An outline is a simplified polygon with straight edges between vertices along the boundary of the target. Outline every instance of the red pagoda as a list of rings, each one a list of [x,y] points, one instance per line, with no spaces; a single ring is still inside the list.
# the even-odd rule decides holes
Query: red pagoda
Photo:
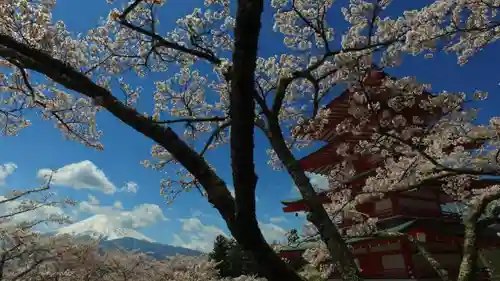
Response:
[[[378,231],[406,233],[424,245],[425,249],[447,270],[451,280],[457,275],[461,258],[463,239],[463,226],[460,218],[456,213],[444,211],[441,206],[454,201],[441,190],[439,181],[434,181],[417,190],[390,194],[382,199],[361,204],[356,207],[357,211],[378,218],[377,227]],[[377,238],[376,234],[369,237],[345,239],[350,245],[362,275],[367,280],[440,280],[438,274],[418,251],[417,247],[408,240],[408,236],[396,238]],[[375,128],[378,116],[373,116],[373,121],[363,125],[362,133],[355,135],[347,133],[336,136],[336,126],[350,116],[348,112],[350,100],[357,89],[351,89],[345,91],[326,106],[330,109],[329,123],[314,139],[327,142],[322,148],[300,160],[301,165],[308,172],[327,175],[334,165],[344,160],[336,151],[339,144],[344,142],[355,144],[364,139],[368,140]],[[349,184],[353,194],[359,192],[371,170],[384,162],[372,155],[368,157],[359,157],[352,164],[357,173],[366,175]],[[399,113],[411,120],[416,115],[423,120],[436,120],[440,115],[423,111],[416,102],[414,107],[408,108]],[[311,241],[295,247],[291,246],[284,248],[279,252],[282,257],[292,260],[300,256],[305,249],[315,246],[317,242]],[[482,248],[500,245],[495,231],[488,228],[478,240]],[[294,201],[283,201],[285,212],[295,212],[308,211],[302,199]],[[386,74],[380,71],[373,71],[364,83],[373,89],[380,85]],[[378,100],[386,110],[388,97],[395,94],[378,90],[376,95],[372,95],[372,100]],[[355,222],[348,217],[344,217],[338,226],[342,232]],[[489,271],[481,267],[476,280],[489,280]],[[491,184],[491,180],[479,180],[473,183],[474,187]],[[324,203],[330,202],[329,197],[324,192],[319,194]],[[475,144],[460,144],[467,148],[474,148]],[[423,93],[421,98],[426,98],[431,94]],[[331,276],[331,281],[340,277]]]

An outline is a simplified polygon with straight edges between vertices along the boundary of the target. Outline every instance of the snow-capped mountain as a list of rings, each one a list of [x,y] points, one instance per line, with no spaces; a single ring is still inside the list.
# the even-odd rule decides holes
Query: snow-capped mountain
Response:
[[[95,215],[93,216],[65,227],[60,228],[56,231],[56,235],[69,234],[78,237],[84,237],[99,238],[103,240],[114,240],[123,238],[127,237],[145,241],[150,242],[154,242],[153,240],[142,234],[132,229],[122,228],[117,227],[113,222],[109,220],[107,216],[103,215]]]
[[[158,243],[144,235],[132,229],[129,229],[116,227],[116,223],[104,215],[96,215],[91,217],[59,229],[50,235],[57,235],[68,234],[82,239],[95,238],[101,239],[100,246],[103,249],[108,249],[117,248],[130,251],[137,251],[147,253],[155,258],[162,259],[169,256],[180,255],[195,256],[203,253],[195,250]]]

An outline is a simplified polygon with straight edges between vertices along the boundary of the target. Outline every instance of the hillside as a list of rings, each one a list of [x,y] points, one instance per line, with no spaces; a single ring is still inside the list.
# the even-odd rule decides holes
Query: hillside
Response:
[[[100,246],[104,249],[111,249],[115,248],[130,251],[137,251],[147,253],[156,258],[163,258],[176,255],[184,255],[193,256],[203,254],[195,250],[158,243],[141,233],[133,229],[121,228],[114,227],[114,223],[105,216],[101,215],[96,215],[89,218],[61,228],[51,235],[59,235],[68,234],[82,240],[91,239],[101,239]]]
[[[105,249],[110,249],[117,248],[129,251],[137,251],[150,254],[153,258],[161,259],[169,256],[182,255],[193,256],[203,254],[200,252],[195,250],[163,244],[141,240],[136,239],[129,237],[125,237],[119,239],[109,240],[105,240],[101,242],[101,246]]]

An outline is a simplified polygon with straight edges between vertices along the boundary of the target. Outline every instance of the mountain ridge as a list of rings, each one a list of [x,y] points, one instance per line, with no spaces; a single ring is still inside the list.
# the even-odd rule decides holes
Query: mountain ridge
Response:
[[[182,247],[174,246],[160,243],[156,242],[149,242],[129,237],[126,237],[118,239],[101,241],[100,245],[104,250],[109,249],[114,249],[116,248],[128,251],[137,251],[148,254],[153,257],[158,259],[162,259],[173,256],[177,255],[194,256],[202,255],[203,253],[199,251]]]
[[[128,228],[116,227],[115,223],[104,215],[95,215],[88,218],[58,229],[49,235],[70,235],[82,241],[93,239],[100,239],[99,247],[104,250],[111,249],[121,249],[127,251],[136,251],[146,253],[151,256],[158,259],[163,259],[170,256],[181,255],[194,256],[203,254],[202,252],[195,250],[161,243],[157,242],[141,233],[133,229]]]

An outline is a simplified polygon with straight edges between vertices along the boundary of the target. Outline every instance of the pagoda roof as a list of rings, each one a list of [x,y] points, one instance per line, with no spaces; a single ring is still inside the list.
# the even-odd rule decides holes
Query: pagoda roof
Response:
[[[316,151],[300,159],[299,162],[303,169],[309,172],[320,174],[327,174],[333,166],[342,162],[346,159],[336,152],[340,144],[348,144],[349,148],[348,154],[353,150],[354,146],[363,140],[369,141],[372,137],[378,126],[378,116],[373,115],[369,122],[362,124],[360,131],[355,133],[349,132],[337,133],[336,127],[343,122],[349,120],[354,124],[358,124],[359,120],[356,119],[349,114],[351,97],[358,90],[355,86],[344,91],[327,104],[324,108],[329,109],[328,121],[327,125],[317,120],[313,121],[320,123],[310,126],[309,122],[305,122],[295,133],[298,138],[307,134],[313,134],[314,139],[326,141],[328,143]],[[442,111],[429,112],[419,107],[418,100],[423,100],[435,95],[424,90],[421,95],[416,96],[417,101],[414,106],[403,109],[401,112],[397,112],[388,106],[387,102],[390,97],[400,95],[398,92],[388,89],[378,87],[382,85],[383,78],[396,79],[374,66],[373,71],[369,73],[363,84],[370,87],[368,91],[371,101],[376,102],[380,102],[381,108],[387,110],[393,114],[403,115],[410,123],[414,116],[420,116],[424,121],[424,125],[414,124],[412,125],[422,127],[443,115]],[[367,171],[376,167],[381,164],[382,158],[373,155],[367,156],[355,155],[356,159],[350,159],[354,169],[359,172]],[[325,126],[320,129],[323,124]]]
[[[348,244],[355,244],[359,242],[373,240],[387,240],[391,238],[384,237],[384,233],[407,233],[412,230],[437,229],[440,235],[449,236],[456,236],[460,237],[463,236],[464,227],[461,222],[455,222],[425,218],[419,218],[408,221],[403,221],[402,223],[379,230],[370,235],[362,237],[356,237],[346,238],[345,242]],[[490,226],[485,228],[483,232],[479,236],[489,243],[496,245],[500,244],[500,240],[497,235],[499,225],[494,223],[489,224],[492,220],[483,218],[478,221],[478,224],[482,222]],[[299,243],[281,248],[279,252],[289,252],[304,251],[311,248],[317,247],[321,241],[319,237],[316,237],[303,243]],[[491,241],[491,239],[495,239],[499,241]]]
[[[392,227],[374,232],[372,235],[363,237],[356,237],[348,238],[344,241],[349,244],[353,244],[358,242],[376,239],[381,238],[376,235],[389,232],[390,233],[403,233],[408,230],[411,226],[415,224],[416,220],[411,220]],[[311,240],[304,243],[300,243],[297,245],[284,247],[280,249],[281,252],[294,251],[303,251],[317,246],[320,242],[320,237],[315,239]]]
[[[333,166],[342,162],[345,158],[344,156],[340,155],[336,152],[339,145],[337,142],[331,141],[317,150],[299,159],[299,163],[304,170],[311,173],[322,174],[326,174],[331,170]],[[382,159],[373,154],[369,156],[357,156],[357,158],[350,161],[354,169],[360,173],[366,172],[371,170],[382,164]],[[352,146],[363,140],[369,140],[373,134],[369,133],[364,133],[359,135],[345,134],[338,136],[342,141],[343,143],[347,143]],[[456,144],[464,147],[464,149],[475,149],[480,147],[485,142],[482,140],[477,140],[473,142]],[[453,145],[447,148],[447,150],[453,150]],[[369,174],[368,172],[365,177]]]
[[[473,180],[470,186],[477,189],[486,187],[492,185],[496,184],[500,184],[500,179],[490,178],[483,178],[481,179]],[[282,205],[289,206],[293,204],[299,204],[304,205],[306,201],[302,198],[298,199],[294,199],[286,200],[281,201]],[[324,203],[328,203],[331,202],[327,195],[330,190],[324,190],[317,193],[317,194]],[[437,186],[443,184],[443,181],[439,180],[430,180],[425,183],[423,187],[428,187]],[[384,193],[392,194],[401,193],[400,191],[389,191]],[[410,191],[412,190],[407,190]]]
[[[359,87],[354,86],[345,90],[339,95],[331,100],[328,104],[324,105],[322,109],[327,109],[330,111],[327,118],[328,122],[322,130],[313,129],[307,121],[304,125],[299,127],[296,136],[300,137],[311,133],[315,134],[314,138],[318,140],[322,140],[330,142],[340,138],[335,132],[335,127],[343,121],[348,118],[357,123],[357,120],[354,119],[349,112],[350,104],[353,94],[359,91]],[[372,102],[380,102],[381,108],[393,111],[387,104],[388,99],[398,95],[398,93],[388,89],[382,88],[382,82],[385,78],[396,80],[397,78],[391,76],[379,68],[375,66],[370,73],[369,72],[362,85],[369,87],[368,94]],[[438,111],[431,113],[420,108],[416,102],[416,105],[410,108],[407,108],[396,114],[402,114],[410,121],[414,115],[418,115],[422,117],[427,116],[434,120],[437,116],[441,116],[442,112]],[[416,97],[417,100],[422,100],[435,95],[427,91],[423,91],[421,95]],[[318,120],[313,120],[313,127],[320,127],[322,122]],[[364,125],[365,128],[376,123],[376,118],[372,118],[372,123]],[[343,141],[348,136],[342,133],[341,137]],[[364,88],[362,91],[366,91]]]
[[[339,145],[339,143],[333,142],[328,143],[317,150],[300,159],[299,162],[302,168],[311,173],[322,174],[326,174],[331,170],[333,166],[342,162],[345,158],[344,156],[340,155],[336,152]],[[356,171],[367,171],[374,168],[379,165],[381,160],[376,157],[370,156],[372,157],[358,157],[357,159],[353,159],[351,163]],[[372,136],[371,132],[359,135],[345,134],[342,135],[342,142],[347,143],[350,145],[354,145],[358,143],[362,140],[367,140]]]

